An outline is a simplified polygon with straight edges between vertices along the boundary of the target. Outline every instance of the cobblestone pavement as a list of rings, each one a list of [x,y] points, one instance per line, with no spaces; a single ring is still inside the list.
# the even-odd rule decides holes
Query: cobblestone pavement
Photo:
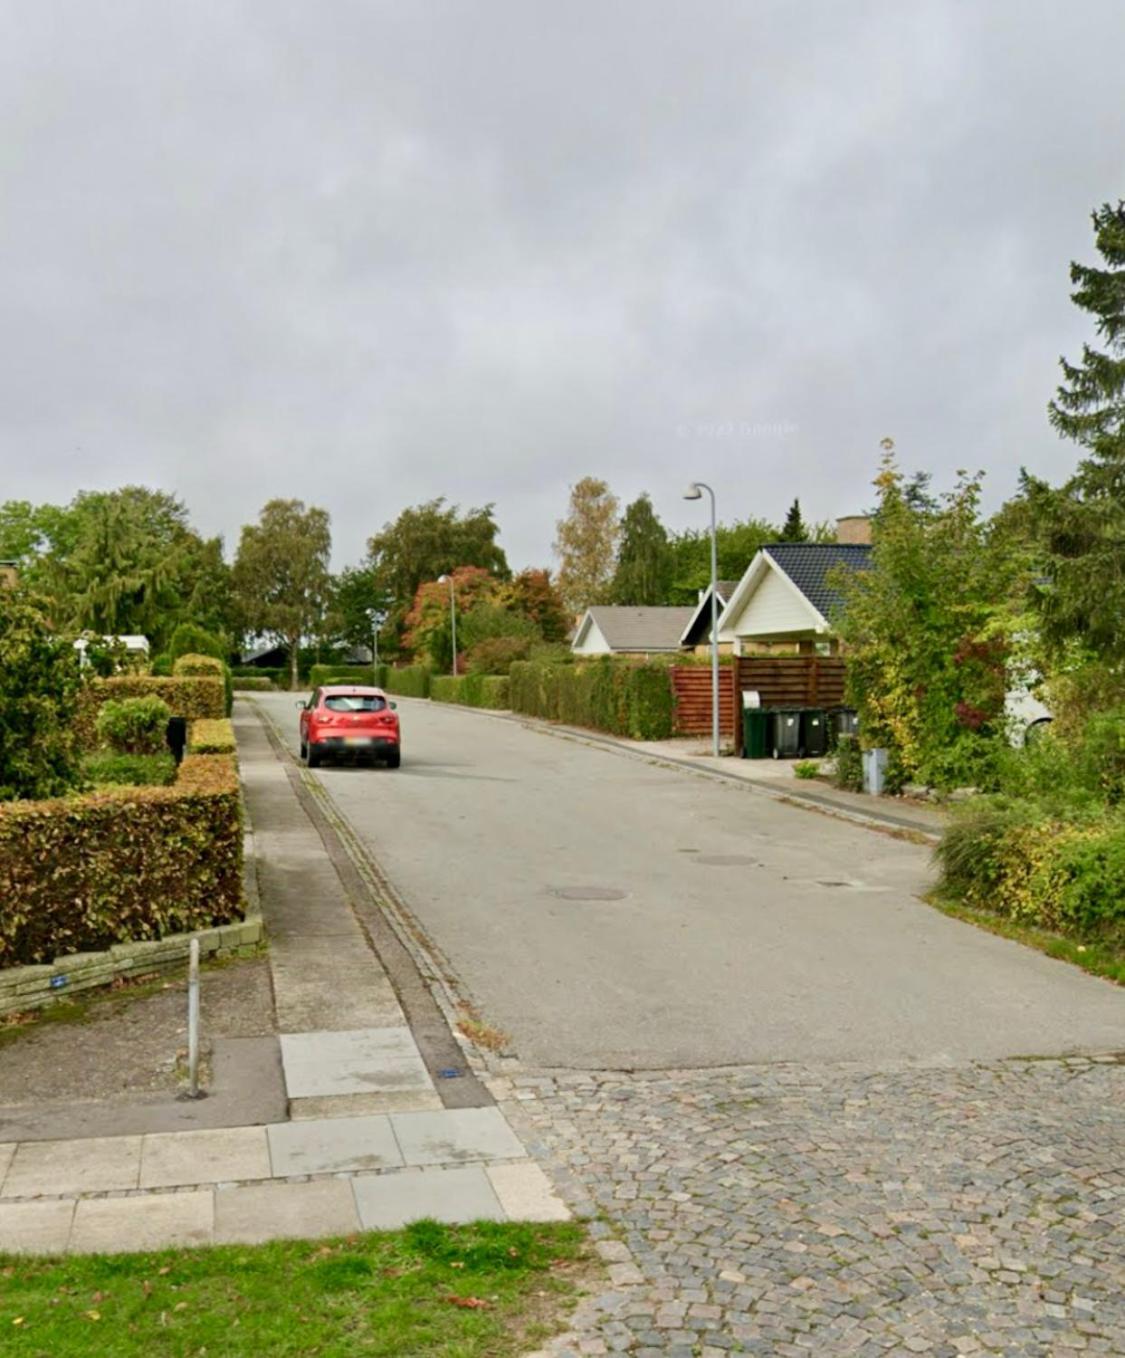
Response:
[[[729,1353],[788,1355],[1125,1354],[1125,1067],[1106,1058],[870,1072],[847,1068],[772,1067],[666,1075],[513,1076],[505,1108],[533,1154],[542,1156],[574,1209],[591,1216],[611,1281],[608,1291],[581,1304],[571,1333],[549,1347],[551,1355],[625,1353],[680,1358],[724,1358]]]

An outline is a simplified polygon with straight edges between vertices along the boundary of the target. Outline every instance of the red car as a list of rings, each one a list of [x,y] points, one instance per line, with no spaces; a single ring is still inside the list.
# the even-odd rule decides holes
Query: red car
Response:
[[[306,704],[300,703],[299,732],[300,755],[310,768],[317,767],[326,757],[344,755],[368,755],[384,761],[390,769],[399,768],[401,761],[401,741],[399,719],[383,691],[377,688],[351,685],[331,685],[317,689]]]

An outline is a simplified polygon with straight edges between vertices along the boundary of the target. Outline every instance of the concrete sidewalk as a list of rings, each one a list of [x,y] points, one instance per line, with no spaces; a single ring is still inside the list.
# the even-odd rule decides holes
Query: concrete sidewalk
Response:
[[[396,1228],[425,1216],[452,1223],[474,1220],[566,1220],[567,1211],[498,1108],[454,1109],[280,1123],[268,1126],[0,1145],[0,1253],[120,1252],[295,1237],[308,1238]]]
[[[394,983],[372,945],[359,897],[363,883],[346,884],[333,854],[332,832],[309,816],[297,771],[281,761],[254,710],[239,703],[234,720],[262,909],[271,943],[270,960],[279,1033],[262,1060],[280,1058],[289,1120],[256,1125],[0,1143],[0,1253],[118,1252],[293,1237],[308,1238],[398,1227],[426,1216],[453,1223],[479,1219],[564,1220],[570,1214],[474,1073],[449,1029],[426,1031],[425,1052],[420,1049]],[[424,1010],[420,986],[399,975],[400,989]]]

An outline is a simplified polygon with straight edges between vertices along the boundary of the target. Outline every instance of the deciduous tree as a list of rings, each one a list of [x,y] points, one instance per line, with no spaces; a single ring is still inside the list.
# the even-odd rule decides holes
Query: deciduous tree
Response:
[[[305,506],[304,501],[273,499],[262,508],[257,525],[246,525],[242,532],[233,572],[233,590],[239,617],[246,631],[270,635],[289,648],[292,687],[297,687],[301,638],[319,634],[330,599],[331,577],[329,571],[331,539],[329,514],[323,509]]]
[[[621,522],[619,551],[611,589],[612,600],[617,604],[641,606],[663,605],[669,602],[673,559],[667,532],[655,512],[648,494],[644,493],[627,507]]]
[[[619,532],[617,499],[603,480],[586,476],[571,488],[568,513],[558,524],[554,549],[560,561],[557,582],[561,595],[573,615],[593,604],[603,601],[608,592],[613,573]]]

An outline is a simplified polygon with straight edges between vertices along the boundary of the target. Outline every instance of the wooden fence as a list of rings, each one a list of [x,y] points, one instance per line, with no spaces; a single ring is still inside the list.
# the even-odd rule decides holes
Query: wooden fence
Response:
[[[753,656],[739,658],[720,667],[720,734],[725,741],[733,740],[736,750],[742,751],[742,691],[757,690],[762,707],[809,707],[832,708],[844,705],[844,660],[838,657],[802,656]],[[670,671],[675,701],[674,731],[678,735],[710,735],[712,718],[710,667],[701,666],[673,666]]]
[[[712,704],[711,671],[709,666],[673,666],[670,671],[675,701],[674,730],[677,735],[710,735],[712,728]],[[739,723],[737,716],[741,702],[735,681],[737,674],[736,666],[729,663],[720,667],[720,731],[722,738],[729,740],[738,736]]]

